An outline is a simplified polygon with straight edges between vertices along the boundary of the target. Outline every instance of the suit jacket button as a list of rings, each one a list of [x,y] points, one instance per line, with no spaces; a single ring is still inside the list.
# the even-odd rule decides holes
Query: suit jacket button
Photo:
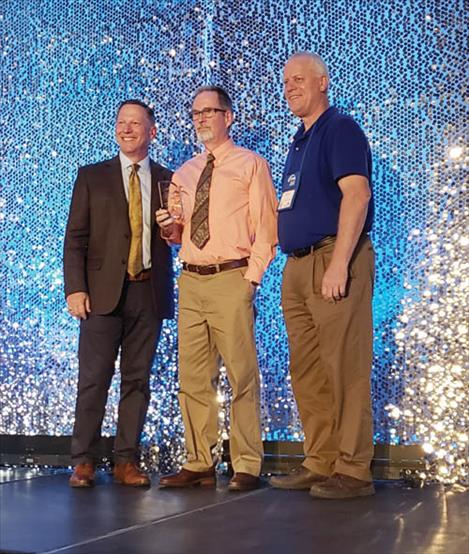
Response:
[[[121,259],[122,266],[123,264],[124,266],[127,262],[127,260],[123,259]]]
[[[130,238],[129,234],[125,233],[124,236],[125,239],[129,239]]]

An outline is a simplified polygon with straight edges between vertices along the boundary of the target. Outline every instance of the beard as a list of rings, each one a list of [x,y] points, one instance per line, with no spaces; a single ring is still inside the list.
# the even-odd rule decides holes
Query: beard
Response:
[[[201,128],[203,129],[196,130],[197,140],[202,143],[212,140],[214,136],[212,130],[208,128]]]

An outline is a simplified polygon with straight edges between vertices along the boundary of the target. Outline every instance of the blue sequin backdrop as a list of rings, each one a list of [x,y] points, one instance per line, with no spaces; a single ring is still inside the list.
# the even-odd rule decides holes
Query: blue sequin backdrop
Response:
[[[113,127],[116,106],[123,98],[140,97],[155,106],[159,132],[151,151],[154,158],[174,169],[194,153],[194,139],[188,114],[191,94],[198,85],[214,83],[226,86],[235,100],[236,122],[233,131],[235,140],[268,158],[277,188],[288,144],[298,122],[288,112],[282,93],[282,63],[296,50],[319,51],[331,69],[331,102],[357,119],[368,136],[374,156],[374,189],[377,211],[373,237],[377,253],[377,276],[374,305],[375,327],[373,389],[376,440],[388,443],[423,442],[429,455],[436,452],[434,473],[461,479],[461,460],[467,444],[467,407],[464,380],[464,349],[467,345],[467,306],[463,286],[468,240],[463,236],[465,176],[467,157],[463,83],[467,20],[463,0],[296,0],[179,0],[3,0],[0,6],[1,101],[0,105],[2,266],[0,351],[1,357],[1,434],[71,434],[77,377],[77,323],[67,315],[63,298],[62,243],[76,167],[115,155]],[[257,341],[262,380],[263,435],[270,440],[302,440],[301,427],[289,383],[287,344],[278,291],[285,257],[279,255],[267,272],[258,299]],[[152,376],[152,401],[145,427],[144,443],[150,447],[155,465],[164,459],[180,461],[183,455],[182,425],[177,404],[177,336],[174,322],[164,326]],[[103,432],[114,433],[119,381],[117,373],[110,392]],[[229,392],[223,372],[220,387],[221,439],[226,433]]]

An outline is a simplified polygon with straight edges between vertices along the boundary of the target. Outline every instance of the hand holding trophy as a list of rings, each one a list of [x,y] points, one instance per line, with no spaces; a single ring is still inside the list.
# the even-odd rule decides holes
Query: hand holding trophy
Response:
[[[160,204],[160,208],[155,214],[157,224],[164,230],[169,230],[169,226],[175,223],[183,224],[183,208],[181,196],[181,188],[174,182],[167,180],[157,182]]]

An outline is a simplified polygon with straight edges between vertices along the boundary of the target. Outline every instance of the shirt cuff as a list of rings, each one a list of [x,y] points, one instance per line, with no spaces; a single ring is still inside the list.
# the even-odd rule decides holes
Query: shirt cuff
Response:
[[[160,234],[161,238],[165,240],[171,244],[181,244],[182,229],[182,225],[175,223],[171,225],[160,229]]]
[[[260,284],[261,280],[262,280],[263,272],[254,266],[248,266],[248,270],[246,272],[244,276],[244,278],[250,282]]]

